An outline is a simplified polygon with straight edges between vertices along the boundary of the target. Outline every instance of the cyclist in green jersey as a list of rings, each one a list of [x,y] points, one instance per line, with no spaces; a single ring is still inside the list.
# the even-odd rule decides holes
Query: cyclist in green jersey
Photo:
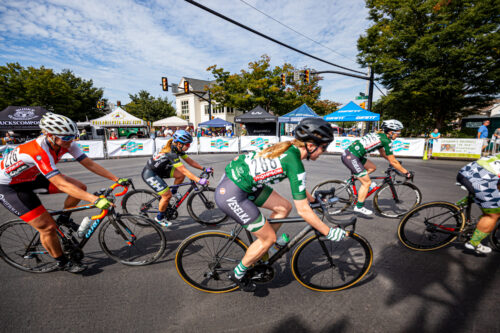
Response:
[[[382,123],[381,127],[383,132],[379,133],[370,133],[355,141],[346,149],[342,155],[341,159],[345,166],[360,180],[361,184],[358,194],[358,200],[353,211],[366,215],[372,215],[372,211],[364,207],[364,202],[371,186],[375,188],[376,184],[371,181],[369,174],[373,173],[376,169],[376,165],[365,157],[369,153],[378,150],[381,156],[388,160],[393,167],[400,172],[406,175],[407,178],[411,178],[411,173],[403,167],[393,155],[392,146],[392,140],[395,140],[403,127],[402,123],[397,120],[387,120]]]
[[[306,118],[300,122],[295,131],[295,140],[277,143],[260,151],[238,156],[226,167],[225,172],[215,192],[215,200],[220,209],[256,236],[257,240],[250,245],[241,261],[235,268],[230,277],[233,281],[239,284],[243,291],[255,291],[255,283],[249,279],[244,278],[248,268],[260,259],[277,240],[276,232],[281,225],[268,223],[257,207],[261,207],[271,210],[270,219],[286,218],[292,209],[291,203],[267,185],[276,184],[288,177],[295,206],[300,216],[313,227],[332,241],[341,241],[346,233],[340,228],[329,228],[314,212],[308,203],[316,200],[306,190],[305,177],[306,175],[302,161],[306,158],[314,161],[325,151],[333,139],[333,130],[327,122],[320,118]]]

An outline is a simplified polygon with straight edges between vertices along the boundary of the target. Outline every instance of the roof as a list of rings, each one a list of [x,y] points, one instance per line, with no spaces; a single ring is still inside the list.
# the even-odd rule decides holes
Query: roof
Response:
[[[146,122],[128,113],[120,107],[118,107],[111,113],[99,118],[91,120],[91,124],[95,126],[95,125],[105,127],[143,127],[148,126]]]
[[[279,117],[279,122],[290,123],[296,123],[300,122],[303,118],[314,117],[319,117],[308,105],[304,103],[299,107],[292,111],[284,115]]]
[[[380,120],[380,114],[374,113],[369,111],[362,108],[353,102],[351,100],[350,102],[338,110],[323,117],[327,121],[376,121]]]
[[[183,77],[180,82],[184,81],[188,81],[190,86],[190,89],[195,92],[198,92],[205,93],[205,86],[209,86],[215,83],[217,81],[212,81],[196,79],[193,78]],[[180,84],[179,89],[177,93],[178,94],[184,94],[183,87],[182,89]],[[207,97],[208,99],[208,94]]]
[[[237,123],[251,123],[272,122],[276,122],[278,117],[275,116],[269,113],[264,109],[260,106],[258,106],[253,109],[242,115],[234,117],[234,121]]]

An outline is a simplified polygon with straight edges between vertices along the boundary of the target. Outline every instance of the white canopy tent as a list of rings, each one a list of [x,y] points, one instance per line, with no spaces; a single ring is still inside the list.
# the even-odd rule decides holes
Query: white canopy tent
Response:
[[[89,121],[93,126],[108,127],[147,127],[147,122],[140,119],[128,113],[124,110],[122,108],[118,107],[111,113],[99,118]]]
[[[165,127],[174,126],[189,126],[188,121],[178,117],[174,116],[170,117],[169,117],[153,122],[153,126],[156,127],[167,126]]]

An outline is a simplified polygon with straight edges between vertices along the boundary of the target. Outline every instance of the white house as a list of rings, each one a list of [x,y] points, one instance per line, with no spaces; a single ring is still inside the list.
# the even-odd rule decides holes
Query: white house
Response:
[[[178,116],[187,120],[197,128],[199,123],[204,122],[209,120],[208,107],[208,102],[194,94],[195,93],[203,97],[208,100],[208,94],[204,88],[215,82],[216,81],[209,81],[183,77],[179,83],[179,87],[178,91],[175,95],[176,101],[176,108]],[[212,101],[212,116],[213,118],[217,117],[230,122],[234,124],[234,117],[243,113],[241,111],[230,108],[217,105],[214,106]],[[184,81],[189,81],[189,94],[184,93]]]

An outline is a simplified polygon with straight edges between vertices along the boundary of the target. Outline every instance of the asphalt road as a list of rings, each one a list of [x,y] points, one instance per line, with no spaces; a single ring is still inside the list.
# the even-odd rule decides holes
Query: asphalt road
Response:
[[[281,262],[282,272],[275,280],[250,294],[239,291],[217,295],[200,292],[185,284],[177,274],[173,260],[177,246],[187,236],[204,228],[190,220],[184,205],[177,223],[170,230],[165,230],[168,243],[165,255],[155,264],[143,267],[128,267],[110,260],[100,249],[95,236],[85,248],[86,257],[83,261],[91,267],[81,275],[59,272],[44,274],[31,274],[20,271],[0,261],[0,331],[6,332],[285,332],[485,332],[500,332],[499,310],[500,288],[499,252],[494,253],[486,257],[479,257],[465,253],[460,243],[437,251],[425,253],[411,251],[400,244],[396,234],[398,220],[376,217],[359,219],[357,232],[368,239],[374,251],[374,263],[368,275],[353,288],[333,293],[315,292],[302,287],[293,277],[284,257]],[[454,201],[466,194],[454,185],[456,172],[465,162],[406,159],[403,165],[416,172],[415,184],[422,190],[423,201],[444,200]],[[322,156],[317,162],[305,162],[309,190],[322,180],[347,178],[348,173],[341,163],[339,156]],[[139,187],[145,187],[139,175],[147,158],[133,158],[98,161],[121,177],[133,177]],[[91,174],[76,162],[60,163],[62,172],[83,181],[93,191],[111,183]],[[207,155],[192,156],[202,165],[215,167],[217,181],[221,175],[225,166],[235,155]],[[65,197],[60,194],[41,197],[48,208],[60,208]],[[291,198],[287,181],[274,187],[287,198]],[[15,217],[1,206],[0,223]],[[282,231],[293,233],[301,225],[284,225]],[[381,172],[387,167],[385,160],[373,158]],[[220,228],[228,231],[234,223],[228,222]],[[83,213],[74,217],[81,221]],[[369,199],[366,206],[372,207]]]

